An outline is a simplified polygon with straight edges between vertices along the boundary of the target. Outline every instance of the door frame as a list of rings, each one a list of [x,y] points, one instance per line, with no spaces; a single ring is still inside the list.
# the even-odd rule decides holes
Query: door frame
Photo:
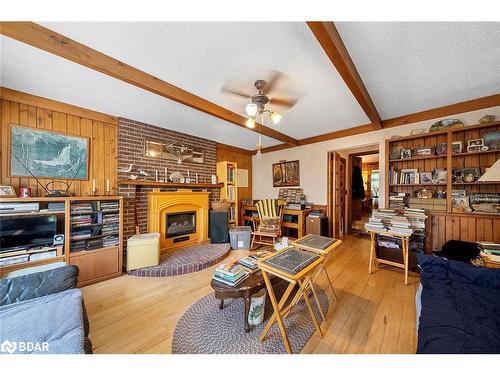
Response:
[[[346,188],[347,192],[346,203],[346,221],[347,219],[346,228],[347,233],[351,231],[352,219],[352,210],[351,212],[352,206],[352,177],[351,179],[352,171],[352,157],[358,157],[367,155],[380,154],[380,150],[371,150],[373,151],[368,151],[349,153],[348,156],[348,162],[346,170],[346,174],[349,174],[346,177]]]

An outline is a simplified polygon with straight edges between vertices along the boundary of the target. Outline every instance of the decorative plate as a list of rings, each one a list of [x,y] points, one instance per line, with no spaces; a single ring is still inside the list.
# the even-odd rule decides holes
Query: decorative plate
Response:
[[[439,143],[436,148],[436,154],[439,155],[446,155],[447,151],[447,143],[445,142],[443,143]]]

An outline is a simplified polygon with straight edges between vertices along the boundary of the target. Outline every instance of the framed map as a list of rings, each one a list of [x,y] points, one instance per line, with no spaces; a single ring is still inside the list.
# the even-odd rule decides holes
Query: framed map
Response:
[[[79,137],[51,131],[20,126],[18,125],[11,125],[10,132],[10,153],[9,157],[10,165],[10,176],[15,177],[31,177],[32,173],[35,177],[63,179],[88,180],[89,154],[89,139],[85,137]]]

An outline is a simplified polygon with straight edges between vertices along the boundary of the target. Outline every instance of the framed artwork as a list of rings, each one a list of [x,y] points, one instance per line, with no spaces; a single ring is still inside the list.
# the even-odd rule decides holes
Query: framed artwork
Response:
[[[401,159],[410,159],[412,156],[412,150],[410,149],[402,149],[401,152]]]
[[[422,156],[429,156],[434,154],[434,149],[431,147],[418,147],[414,149],[414,153],[415,157]]]
[[[9,176],[14,177],[31,177],[31,175],[36,177],[60,179],[88,180],[89,156],[89,138],[85,137],[75,136],[57,132],[20,126],[11,124],[10,129],[9,172]]]
[[[447,151],[447,143],[445,142],[443,143],[439,143],[436,148],[436,154],[439,155],[446,155]]]
[[[426,184],[432,183],[433,176],[431,175],[434,173],[430,172],[421,172],[420,177],[420,183],[428,183]]]
[[[286,161],[273,164],[272,168],[273,176],[273,187],[300,186],[300,178],[299,161],[297,160],[295,161]]]
[[[462,153],[462,141],[455,141],[457,142],[452,142],[452,154],[458,154]]]
[[[486,133],[484,136],[484,142],[485,146],[489,147],[490,150],[499,150],[500,148],[500,131],[496,131],[498,132],[494,132]]]
[[[204,150],[199,147],[191,147],[178,142],[167,144],[151,140],[145,140],[144,155],[147,157],[175,161],[179,164],[182,164],[183,162],[200,163],[200,164],[204,163]]]
[[[4,185],[0,185],[0,197],[4,198],[11,197],[16,197],[16,194],[14,189],[12,188],[14,187]]]
[[[467,150],[468,152],[472,152],[481,151],[481,149],[484,145],[484,139],[480,138],[482,139],[476,139],[468,140],[467,143]]]

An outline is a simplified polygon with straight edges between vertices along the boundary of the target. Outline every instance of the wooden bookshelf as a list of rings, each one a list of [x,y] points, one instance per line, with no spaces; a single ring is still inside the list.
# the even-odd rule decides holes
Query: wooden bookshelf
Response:
[[[500,193],[500,182],[453,182],[452,173],[454,169],[473,168],[480,168],[481,175],[485,173],[485,169],[491,167],[500,157],[500,149],[481,151],[467,152],[467,140],[484,138],[485,133],[500,132],[500,121],[485,124],[481,124],[417,135],[387,139],[385,143],[385,184],[387,188],[385,192],[385,205],[389,208],[389,197],[391,192],[407,193],[411,197],[415,197],[416,191],[424,188],[435,191],[440,190],[446,192],[446,212],[429,212],[431,217],[432,249],[438,249],[447,241],[451,239],[458,239],[468,241],[500,241],[500,214],[484,212],[454,212],[452,205],[452,190],[465,190],[468,197],[472,192],[483,193]],[[443,169],[447,171],[447,183],[430,184],[408,184],[394,183],[390,179],[392,169],[399,171],[403,169],[418,169],[418,172],[430,172],[436,169]],[[400,147],[413,150],[418,147],[435,147],[441,143],[447,143],[447,153],[443,155],[433,155],[403,159],[391,159],[391,148]],[[458,141],[462,142],[462,153],[452,153],[451,144]]]
[[[217,177],[219,184],[223,185],[220,191],[220,200],[224,199],[228,201],[231,205],[230,210],[230,224],[238,226],[239,205],[238,202],[238,192],[237,169],[237,163],[228,161],[222,161],[217,163]]]
[[[12,203],[35,202],[40,204],[40,211],[4,213],[0,214],[0,219],[18,216],[30,216],[53,215],[58,216],[58,233],[65,236],[64,244],[57,252],[56,256],[49,258],[31,261],[4,266],[0,266],[0,275],[19,269],[63,261],[69,264],[77,265],[80,271],[79,280],[79,286],[87,285],[102,280],[122,275],[123,239],[123,209],[122,198],[118,196],[86,196],[84,197],[56,197],[2,198],[0,202]],[[92,215],[92,222],[87,228],[99,228],[95,235],[81,240],[71,240],[74,229],[82,229],[86,227],[72,226],[72,217],[76,215]],[[75,242],[84,240],[99,239],[107,236],[116,236],[118,240],[117,246],[110,246],[76,252],[72,251]],[[106,223],[98,223],[96,217],[104,214],[118,214],[118,231],[102,234],[102,228]],[[86,202],[92,205],[92,211],[84,212],[77,214],[71,211],[73,205],[82,202]],[[118,202],[118,208],[114,210],[104,210],[93,208],[100,205],[100,202],[107,202],[114,201]],[[64,203],[64,211],[47,211],[48,204],[52,202],[59,202]],[[3,257],[9,256],[4,253]]]

